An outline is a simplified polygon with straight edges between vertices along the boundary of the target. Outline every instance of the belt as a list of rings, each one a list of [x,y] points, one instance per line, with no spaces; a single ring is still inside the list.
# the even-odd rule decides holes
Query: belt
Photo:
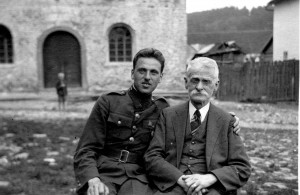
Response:
[[[104,155],[110,158],[113,158],[118,159],[119,162],[123,163],[127,163],[142,164],[143,162],[143,156],[135,153],[133,153],[127,150],[118,150],[116,151],[112,150],[108,150],[110,151],[106,151]]]

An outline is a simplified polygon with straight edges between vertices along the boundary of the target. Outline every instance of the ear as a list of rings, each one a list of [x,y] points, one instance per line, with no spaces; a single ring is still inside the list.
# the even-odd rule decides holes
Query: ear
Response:
[[[162,72],[160,75],[159,84],[161,82],[164,74]]]
[[[186,77],[184,77],[185,85],[185,89],[188,89],[188,81]]]
[[[218,80],[215,84],[215,91],[216,93],[219,87],[220,81]]]
[[[131,79],[134,80],[134,69],[132,69],[131,72]]]

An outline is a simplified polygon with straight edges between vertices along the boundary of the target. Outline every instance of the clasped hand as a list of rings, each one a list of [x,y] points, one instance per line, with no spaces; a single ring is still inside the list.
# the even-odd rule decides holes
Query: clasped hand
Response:
[[[187,193],[187,195],[200,195],[205,194],[208,192],[207,187],[211,186],[213,184],[217,181],[217,178],[212,174],[203,174],[205,175],[199,174],[194,174],[190,175],[183,175],[179,178],[177,182]]]
[[[102,182],[100,180],[97,176],[96,178],[93,178],[88,181],[88,186],[89,186],[88,188],[87,195],[107,195],[109,194],[109,190],[107,186]]]

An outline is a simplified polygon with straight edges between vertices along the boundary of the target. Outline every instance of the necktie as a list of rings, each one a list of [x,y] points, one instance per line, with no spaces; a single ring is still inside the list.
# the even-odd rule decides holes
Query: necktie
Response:
[[[191,133],[193,136],[196,132],[198,127],[200,126],[201,122],[201,115],[199,111],[200,110],[196,110],[194,113],[190,124],[191,124]]]

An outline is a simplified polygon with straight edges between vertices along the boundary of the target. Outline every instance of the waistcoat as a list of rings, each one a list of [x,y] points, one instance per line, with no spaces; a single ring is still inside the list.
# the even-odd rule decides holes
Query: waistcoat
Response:
[[[192,136],[191,131],[186,131],[184,144],[182,156],[179,169],[184,173],[186,174],[205,173],[207,172],[205,154],[206,137],[207,117],[205,119],[198,128],[194,136]]]

